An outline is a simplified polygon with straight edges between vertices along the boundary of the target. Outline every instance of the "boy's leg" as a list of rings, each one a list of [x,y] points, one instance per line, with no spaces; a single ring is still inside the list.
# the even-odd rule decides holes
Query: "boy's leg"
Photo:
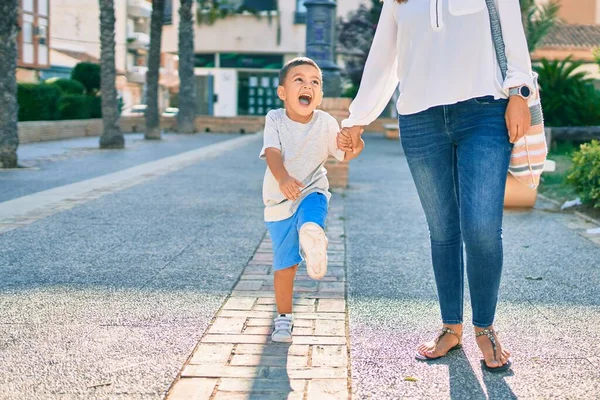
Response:
[[[273,254],[274,288],[278,314],[288,314],[292,312],[293,285],[298,264],[302,261],[299,251],[299,244],[298,233],[296,229],[296,218],[293,216],[285,220],[267,223],[267,227],[273,244]]]
[[[300,205],[297,211],[297,227],[299,234],[300,245],[305,257],[308,274],[314,279],[320,279],[326,274],[327,268],[327,249],[328,241],[324,231],[328,208],[328,202],[326,196],[320,193],[313,193],[305,198]]]
[[[274,285],[275,297],[277,308],[278,315],[285,314],[292,314],[293,290],[293,285],[298,266],[298,264],[291,267],[274,271]]]

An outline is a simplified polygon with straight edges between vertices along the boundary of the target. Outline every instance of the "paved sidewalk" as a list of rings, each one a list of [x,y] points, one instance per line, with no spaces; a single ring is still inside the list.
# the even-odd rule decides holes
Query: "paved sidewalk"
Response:
[[[327,276],[320,281],[314,281],[307,274],[303,264],[299,268],[295,284],[294,309],[295,322],[293,344],[274,344],[269,340],[276,309],[273,291],[272,246],[270,239],[266,237],[244,270],[240,280],[206,332],[167,398],[171,400],[200,399],[222,400],[245,399],[267,400],[290,399],[302,400],[306,398],[324,400],[347,399],[349,395],[348,342],[346,334],[344,248],[343,210],[341,197],[334,196],[327,223],[329,266]]]
[[[416,362],[413,353],[418,344],[431,339],[441,325],[430,256],[426,222],[400,144],[377,136],[368,136],[365,152],[350,166],[350,189],[346,191],[345,206],[347,242],[348,304],[354,398],[379,400],[404,398],[435,399],[549,399],[600,399],[600,333],[600,239],[585,237],[585,229],[594,227],[571,214],[543,211],[552,205],[540,202],[533,211],[507,211],[504,224],[505,262],[496,325],[506,346],[513,352],[514,367],[511,373],[495,375],[482,371],[479,361],[481,356],[473,337],[468,291],[465,295],[465,350],[431,363]]]
[[[65,204],[58,204],[58,212],[0,235],[0,398],[15,399],[159,399],[163,397],[215,314],[230,293],[242,270],[264,235],[260,189],[265,163],[257,158],[261,142],[259,137],[243,146],[200,160],[194,164],[124,189],[117,187],[62,210]],[[101,164],[115,157],[116,153],[108,152],[99,154]]]
[[[99,150],[98,145],[99,137],[91,137],[24,144],[18,148],[19,164],[27,168],[12,170],[0,170],[0,202],[9,200],[41,191],[101,176],[165,157],[239,137],[239,134],[213,134],[181,135],[165,133],[161,141],[149,141],[144,139],[142,134],[125,134],[126,148],[121,150]]]
[[[425,221],[400,145],[373,134],[366,137],[367,149],[350,167],[350,188],[333,196],[328,224],[330,265],[328,275],[320,282],[312,281],[301,268],[296,282],[294,343],[290,345],[272,344],[268,339],[275,310],[272,288],[271,245],[265,234],[260,193],[265,164],[258,157],[260,138],[240,135],[212,137],[197,135],[131,147],[138,154],[129,162],[124,152],[98,152],[40,162],[41,170],[1,172],[0,180],[12,179],[0,208],[4,228],[0,242],[0,397],[10,399],[304,399],[547,399],[600,399],[600,266],[600,239],[584,234],[592,225],[573,215],[557,213],[541,201],[534,211],[507,211],[505,219],[505,265],[497,323],[506,346],[513,352],[514,367],[511,373],[495,375],[482,371],[470,323],[468,292],[465,297],[465,350],[429,364],[414,361],[414,349],[421,341],[430,339],[440,324]],[[76,178],[37,187],[32,174],[64,171],[77,165]],[[24,197],[15,196],[11,184],[26,188]],[[33,159],[54,150],[40,148]],[[20,215],[24,207],[33,207],[27,215]]]

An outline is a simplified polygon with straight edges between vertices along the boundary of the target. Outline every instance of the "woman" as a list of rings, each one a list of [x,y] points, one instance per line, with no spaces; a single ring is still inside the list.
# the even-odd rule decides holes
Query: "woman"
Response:
[[[483,353],[483,367],[496,373],[511,368],[510,353],[502,348],[493,327],[503,262],[502,225],[504,191],[512,145],[529,129],[531,118],[526,100],[533,93],[534,81],[518,0],[495,0],[501,22],[508,61],[508,76],[504,81],[495,55],[486,0],[385,0],[358,94],[350,107],[350,116],[341,124],[356,144],[363,128],[378,117],[399,85],[400,95],[397,104],[402,145],[426,216],[430,234],[432,260],[443,324],[442,331],[435,339],[418,347],[416,357],[421,360],[437,359],[462,346],[464,274],[463,243],[466,251],[466,262],[477,345]]]

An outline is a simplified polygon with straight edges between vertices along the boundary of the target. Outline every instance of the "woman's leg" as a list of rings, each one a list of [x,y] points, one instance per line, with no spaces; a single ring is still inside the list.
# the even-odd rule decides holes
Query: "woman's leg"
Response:
[[[439,106],[420,113],[399,118],[402,144],[426,217],[430,235],[432,260],[443,323],[458,334],[462,335],[463,309],[463,270],[462,245],[456,175],[456,147],[446,132],[444,106]],[[420,353],[430,358],[442,355],[451,347],[457,344],[457,339],[451,335],[446,335],[440,341],[438,346],[427,343],[419,348]]]
[[[495,315],[503,263],[502,224],[505,187],[511,150],[504,116],[506,100],[490,100],[482,104],[474,100],[460,103],[458,113],[465,113],[465,118],[457,138],[458,169],[460,201],[460,214],[462,233],[466,251],[467,274],[473,312],[473,323],[477,332],[492,327]],[[490,340],[481,336],[478,340],[490,367],[499,366],[494,364]],[[466,115],[477,116],[470,120]]]

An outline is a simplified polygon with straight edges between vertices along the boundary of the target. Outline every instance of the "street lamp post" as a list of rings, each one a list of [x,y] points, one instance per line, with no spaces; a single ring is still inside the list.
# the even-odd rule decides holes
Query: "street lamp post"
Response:
[[[306,35],[306,55],[317,63],[323,71],[323,81],[324,97],[339,97],[341,93],[341,77],[339,69],[335,62],[335,34],[336,12],[336,2],[331,0],[308,0],[304,2],[307,10]]]

